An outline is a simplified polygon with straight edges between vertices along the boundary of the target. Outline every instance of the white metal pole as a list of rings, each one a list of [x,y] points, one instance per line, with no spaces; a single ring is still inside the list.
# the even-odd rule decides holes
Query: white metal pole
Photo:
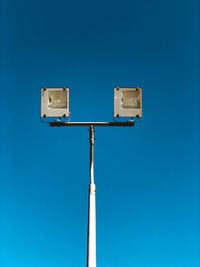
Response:
[[[93,156],[94,136],[94,127],[93,125],[89,127],[90,137],[90,176],[89,195],[88,215],[88,226],[87,255],[87,267],[96,267],[96,204],[95,195],[96,191],[94,181],[94,175]]]
[[[94,181],[94,171],[93,160],[94,138],[94,127],[101,127],[99,126],[108,127],[133,127],[135,123],[133,121],[121,122],[115,122],[117,121],[111,122],[61,122],[63,121],[57,122],[58,121],[54,122],[49,122],[49,126],[54,127],[59,127],[66,126],[64,127],[74,126],[72,127],[79,126],[84,126],[89,127],[90,139],[89,137],[90,143],[90,178],[89,193],[88,214],[88,226],[87,247],[87,267],[96,267],[96,202],[95,197],[96,191]]]

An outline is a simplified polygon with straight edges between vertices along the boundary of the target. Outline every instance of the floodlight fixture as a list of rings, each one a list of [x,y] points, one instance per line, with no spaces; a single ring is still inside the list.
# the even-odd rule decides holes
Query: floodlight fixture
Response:
[[[69,117],[70,114],[69,109],[69,88],[63,87],[65,88],[42,88],[41,91],[41,117]]]
[[[87,267],[96,267],[96,187],[94,181],[94,147],[95,137],[94,133],[96,127],[134,127],[136,122],[131,118],[138,117],[142,117],[142,89],[138,87],[136,88],[122,88],[118,87],[114,89],[114,117],[129,117],[132,119],[125,121],[115,120],[111,122],[72,122],[69,120],[62,120],[61,117],[69,117],[70,114],[69,109],[69,88],[41,88],[41,117],[57,117],[60,119],[56,119],[40,120],[43,122],[47,122],[50,127],[89,127],[90,157],[90,179],[88,201],[89,202],[88,209],[88,225],[87,248]]]
[[[114,117],[142,117],[142,88],[137,87],[135,88],[123,88],[118,87],[114,88]]]

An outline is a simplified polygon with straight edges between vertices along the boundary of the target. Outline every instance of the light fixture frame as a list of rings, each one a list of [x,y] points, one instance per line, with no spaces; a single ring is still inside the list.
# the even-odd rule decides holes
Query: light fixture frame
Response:
[[[143,116],[142,109],[142,88],[138,87],[131,88],[129,87],[115,87],[114,90],[114,117],[141,117]],[[133,91],[139,90],[140,92],[140,108],[133,108],[125,109],[120,106],[122,106],[121,102],[122,98],[122,93],[124,90],[128,90]]]
[[[41,117],[68,117],[70,116],[69,107],[69,88],[65,87],[61,88],[41,88]],[[49,90],[66,91],[67,91],[67,108],[58,108],[54,109],[52,108],[48,108],[48,91],[51,91]]]

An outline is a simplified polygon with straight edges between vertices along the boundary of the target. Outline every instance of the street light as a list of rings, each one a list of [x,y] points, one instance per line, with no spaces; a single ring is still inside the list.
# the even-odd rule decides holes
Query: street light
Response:
[[[123,88],[118,87],[114,88],[114,117],[142,117],[142,88],[137,87],[135,88]]]
[[[120,122],[115,120],[112,122],[73,122],[65,121],[65,122],[56,120],[49,122],[49,126],[54,127],[71,127],[75,126],[82,127],[89,127],[90,156],[90,173],[89,196],[88,219],[88,227],[87,250],[87,267],[96,267],[96,201],[95,199],[96,189],[94,181],[94,166],[93,162],[94,148],[94,128],[97,127],[133,127],[135,123],[133,120],[133,117],[142,117],[142,88],[114,88],[114,117],[129,117],[132,119],[124,122]],[[69,110],[69,88],[41,88],[41,118],[50,117],[69,117],[70,113]]]
[[[41,117],[69,117],[69,88],[64,88],[66,87],[62,88],[42,88],[41,91]]]

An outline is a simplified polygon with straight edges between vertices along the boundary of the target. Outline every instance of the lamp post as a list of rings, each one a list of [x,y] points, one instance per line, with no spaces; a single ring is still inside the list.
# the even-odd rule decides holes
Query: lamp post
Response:
[[[95,140],[94,135],[94,131],[95,127],[133,127],[135,123],[133,120],[124,122],[119,122],[115,121],[111,122],[71,122],[67,121],[63,122],[62,120],[58,121],[48,122],[50,127],[89,127],[90,158],[90,181],[89,188],[88,211],[88,221],[87,244],[87,267],[96,267],[96,201],[95,197],[96,193],[96,189],[94,181],[94,142]],[[69,88],[42,88],[41,95],[41,117],[45,118],[48,117],[64,117],[69,116]],[[141,88],[115,88],[114,105],[114,116],[119,117],[142,117],[141,92]]]
[[[96,267],[96,200],[95,198],[96,190],[94,182],[94,164],[93,160],[94,150],[94,127],[92,124],[89,128],[89,132],[90,152],[90,182],[89,189],[88,210],[88,227],[87,248],[87,267]]]
[[[84,126],[89,127],[89,131],[90,153],[90,179],[89,190],[88,211],[88,225],[87,246],[87,267],[96,267],[96,201],[95,199],[96,189],[94,181],[94,140],[95,142],[94,133],[94,127],[100,127],[98,126],[109,127],[131,127],[135,126],[133,121],[128,121],[130,122],[51,122],[50,121],[49,126],[54,127],[62,127],[79,126],[83,127]]]

